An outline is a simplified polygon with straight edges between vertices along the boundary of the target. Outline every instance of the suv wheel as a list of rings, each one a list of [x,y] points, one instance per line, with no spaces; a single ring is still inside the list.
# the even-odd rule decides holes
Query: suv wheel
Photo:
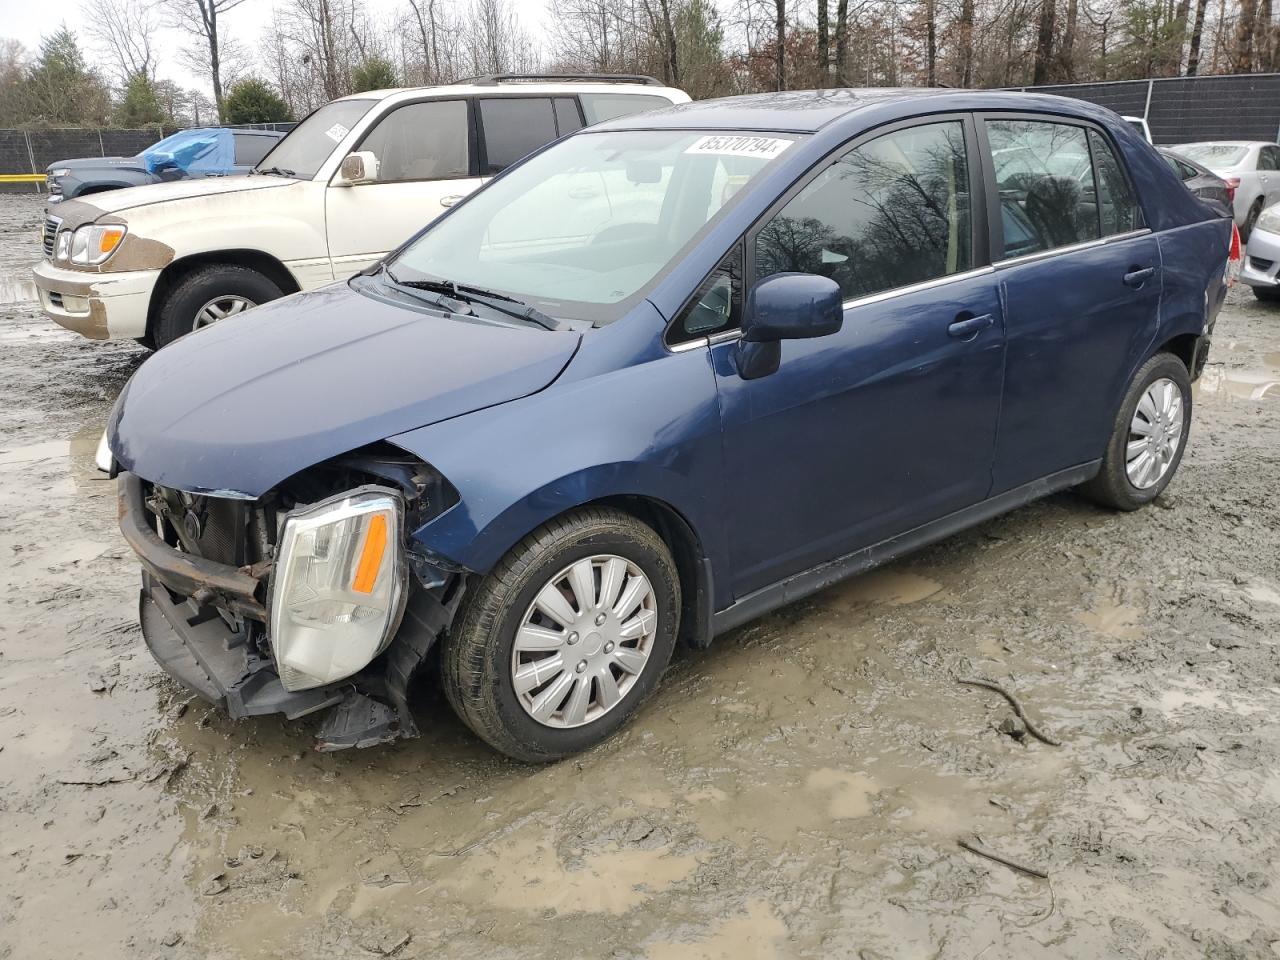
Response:
[[[157,348],[161,348],[192,331],[281,296],[283,292],[272,280],[250,268],[229,264],[215,264],[199,268],[181,279],[168,294],[154,319],[152,336]]]
[[[1251,286],[1252,292],[1257,300],[1267,302],[1275,302],[1280,301],[1280,286]]]
[[[1099,503],[1121,510],[1134,510],[1154,500],[1170,482],[1180,463],[1189,429],[1192,406],[1191,386],[1186,366],[1172,354],[1160,352],[1143,364],[1134,377],[1119,409],[1098,475],[1082,487],[1082,491]]]
[[[443,688],[456,713],[474,732],[504,754],[529,763],[556,760],[592,746],[618,729],[655,688],[674,648],[680,612],[680,588],[676,566],[664,541],[649,527],[619,510],[585,507],[545,525],[514,547],[472,593],[441,653]]]

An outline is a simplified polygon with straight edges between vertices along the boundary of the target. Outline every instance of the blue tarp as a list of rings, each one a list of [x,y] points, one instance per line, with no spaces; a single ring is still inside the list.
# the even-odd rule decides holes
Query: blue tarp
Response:
[[[235,165],[235,152],[233,131],[223,128],[181,131],[162,140],[143,151],[141,155],[149,173],[156,174],[165,169],[176,168],[187,174],[232,173]]]

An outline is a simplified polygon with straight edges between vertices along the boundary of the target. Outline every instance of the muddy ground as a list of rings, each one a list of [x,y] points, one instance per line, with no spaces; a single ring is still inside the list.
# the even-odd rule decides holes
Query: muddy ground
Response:
[[[1055,496],[738,630],[702,653],[679,653],[659,692],[621,736],[574,760],[538,769],[501,760],[465,732],[429,684],[419,700],[422,739],[387,748],[327,755],[311,752],[310,726],[265,719],[234,724],[184,693],[152,664],[135,625],[137,572],[115,528],[114,486],[93,472],[92,452],[110,402],[145,355],[135,345],[90,343],[46,323],[22,281],[37,253],[38,202],[3,196],[0,218],[0,958],[507,958],[984,957],[1251,958],[1280,956],[1280,311],[1237,289],[1222,316],[1181,473],[1157,506],[1129,516],[1103,511],[1070,494]],[[1011,710],[998,696],[954,680],[980,673],[1014,688],[1061,748],[998,732]],[[1047,873],[1041,880],[961,850],[956,841],[977,836],[990,849]]]

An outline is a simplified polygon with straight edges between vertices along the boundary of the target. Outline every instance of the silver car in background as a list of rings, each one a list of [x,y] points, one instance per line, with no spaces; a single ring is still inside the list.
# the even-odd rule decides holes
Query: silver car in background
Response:
[[[1222,141],[1183,144],[1169,147],[1179,154],[1206,168],[1225,181],[1234,191],[1233,209],[1234,219],[1240,230],[1242,239],[1247,240],[1263,209],[1280,200],[1280,145],[1268,142],[1246,141]]]
[[[1248,241],[1238,280],[1249,285],[1258,300],[1270,302],[1280,302],[1280,211],[1280,203],[1264,209],[1257,219]]]

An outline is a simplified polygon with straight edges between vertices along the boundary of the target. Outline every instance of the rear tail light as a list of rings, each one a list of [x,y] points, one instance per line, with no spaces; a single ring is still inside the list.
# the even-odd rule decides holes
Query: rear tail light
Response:
[[[1227,203],[1234,203],[1236,189],[1240,186],[1241,178],[1234,176],[1224,177],[1227,195]]]
[[[1242,258],[1242,247],[1239,229],[1233,222],[1229,250],[1229,254],[1225,269],[1225,278],[1228,286],[1233,285],[1240,270]]]

